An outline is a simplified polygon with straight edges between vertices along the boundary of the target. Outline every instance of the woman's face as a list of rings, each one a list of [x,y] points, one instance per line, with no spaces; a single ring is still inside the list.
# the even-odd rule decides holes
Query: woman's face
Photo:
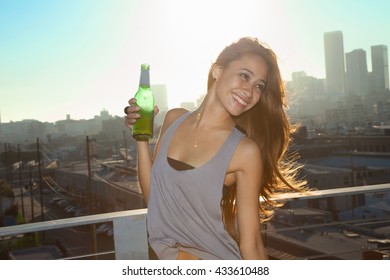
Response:
[[[233,61],[225,68],[216,67],[213,71],[213,75],[216,80],[216,94],[227,111],[234,116],[238,116],[254,107],[258,103],[266,85],[268,70],[266,63],[260,56],[247,54],[243,56],[238,60]]]

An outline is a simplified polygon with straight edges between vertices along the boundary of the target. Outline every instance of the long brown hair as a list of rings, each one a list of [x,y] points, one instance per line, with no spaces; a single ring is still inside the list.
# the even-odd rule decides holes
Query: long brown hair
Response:
[[[268,220],[273,216],[274,208],[281,205],[272,199],[279,193],[290,191],[300,191],[304,189],[304,182],[295,179],[298,168],[293,162],[292,158],[287,159],[287,149],[290,142],[290,135],[294,131],[294,127],[290,123],[285,111],[287,106],[284,85],[282,80],[275,53],[264,44],[260,43],[256,38],[244,37],[226,47],[220,54],[210,69],[208,79],[208,89],[214,81],[211,69],[216,65],[225,68],[233,61],[240,59],[245,54],[258,55],[264,59],[268,68],[268,73],[266,85],[259,102],[250,110],[235,118],[236,125],[246,131],[246,135],[255,141],[259,147],[262,153],[263,169],[258,171],[263,173],[260,192],[260,197],[262,201],[259,208],[261,222]],[[233,238],[238,242],[239,239],[236,227],[236,209],[235,205],[236,195],[236,186],[224,187],[221,203],[223,221],[226,229]]]

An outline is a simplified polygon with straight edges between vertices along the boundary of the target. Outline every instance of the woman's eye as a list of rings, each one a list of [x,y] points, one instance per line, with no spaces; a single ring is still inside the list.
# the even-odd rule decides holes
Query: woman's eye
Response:
[[[260,92],[263,92],[265,88],[265,84],[257,84],[256,87]]]
[[[249,75],[245,73],[241,73],[240,76],[244,78],[245,80],[249,80]]]
[[[265,89],[265,84],[257,84],[256,86],[257,90],[261,93],[263,93]]]

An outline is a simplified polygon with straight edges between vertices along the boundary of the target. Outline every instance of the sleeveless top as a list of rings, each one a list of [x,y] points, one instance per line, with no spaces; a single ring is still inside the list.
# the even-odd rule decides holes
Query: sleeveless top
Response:
[[[241,259],[240,251],[237,244],[225,229],[222,219],[222,211],[220,205],[222,197],[223,185],[228,165],[239,142],[245,135],[235,127],[226,140],[211,160],[199,167],[181,171],[174,168],[169,164],[167,154],[169,145],[177,128],[191,112],[182,114],[165,132],[160,139],[160,150],[152,165],[147,220],[148,239],[150,245],[159,259],[175,259],[181,250],[203,259]]]

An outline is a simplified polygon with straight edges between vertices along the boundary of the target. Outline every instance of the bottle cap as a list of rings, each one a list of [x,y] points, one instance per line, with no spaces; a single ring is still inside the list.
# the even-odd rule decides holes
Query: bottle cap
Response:
[[[150,65],[148,64],[141,64],[141,69],[145,70],[149,70],[150,69]]]

